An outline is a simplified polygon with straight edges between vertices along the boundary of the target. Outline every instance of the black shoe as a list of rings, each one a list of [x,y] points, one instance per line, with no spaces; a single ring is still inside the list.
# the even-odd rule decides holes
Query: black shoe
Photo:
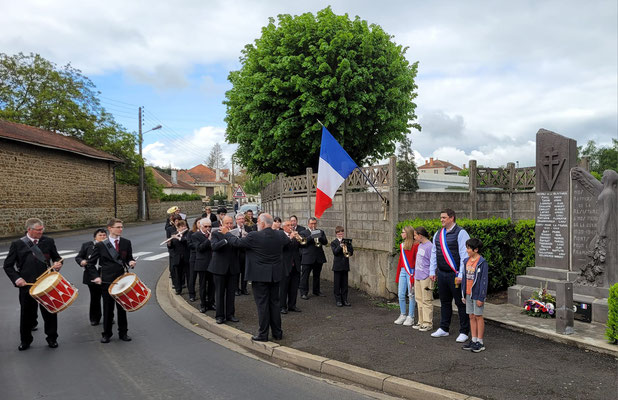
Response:
[[[181,295],[182,294],[182,290],[176,290],[176,294],[179,295]]]
[[[236,290],[235,293],[236,296],[240,296],[242,293],[240,290]]]
[[[20,351],[24,351],[27,350],[30,346],[30,344],[22,343],[18,346],[18,350]]]
[[[196,300],[196,298],[194,297],[189,297],[189,301],[191,302],[195,302]]]
[[[100,341],[102,343],[109,343],[110,341],[110,337],[108,336],[103,336]]]
[[[58,344],[56,340],[54,339],[46,339],[48,344],[48,347],[53,348],[57,348],[58,346]]]
[[[95,326],[99,325],[100,322],[98,321],[90,321],[91,326]]]
[[[223,319],[225,318],[217,317],[216,319],[216,323],[219,324],[223,324],[225,320]]]
[[[307,300],[309,299],[308,295],[304,294],[300,296],[301,298],[302,299]]]
[[[216,307],[212,306],[206,306],[206,311],[211,310],[216,310]]]
[[[249,295],[249,293],[247,289],[243,289],[242,291],[241,289],[241,293],[244,295]]]
[[[199,312],[202,313],[206,313],[207,309],[204,307],[200,307]]]
[[[336,301],[336,306],[339,307],[343,307],[343,303],[339,301],[337,303]]]
[[[281,340],[283,339],[283,335],[274,335],[273,333],[273,339],[276,340]]]
[[[120,340],[127,342],[131,341],[132,339],[131,337],[126,334],[122,335],[119,336]]]
[[[318,293],[314,293],[315,296],[322,297],[326,297],[326,295],[324,293],[320,292]]]
[[[288,314],[288,310],[285,308],[281,308],[280,311],[281,314]]]
[[[343,304],[345,306],[350,307],[351,305],[352,304],[347,301],[344,301]]]
[[[251,337],[251,340],[256,341],[263,342],[267,342],[268,340],[268,338],[266,337],[262,337],[255,335]]]
[[[295,307],[289,307],[288,310],[294,312],[301,312],[301,310],[299,308]]]
[[[226,317],[227,321],[234,322],[239,322],[239,319],[234,316]]]

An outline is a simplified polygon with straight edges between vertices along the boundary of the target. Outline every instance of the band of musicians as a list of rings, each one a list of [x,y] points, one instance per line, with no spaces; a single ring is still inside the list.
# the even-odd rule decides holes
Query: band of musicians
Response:
[[[161,244],[167,247],[169,254],[169,275],[174,293],[181,296],[186,288],[191,303],[199,300],[199,312],[204,313],[213,310],[216,324],[240,322],[235,313],[235,297],[252,294],[257,308],[258,326],[251,340],[258,341],[279,340],[283,339],[282,314],[302,312],[296,299],[309,300],[311,296],[325,296],[320,287],[320,275],[326,259],[325,250],[329,244],[325,232],[318,228],[318,220],[312,216],[307,222],[307,229],[299,224],[295,214],[284,220],[266,213],[254,217],[252,211],[228,216],[226,207],[219,207],[215,214],[210,208],[190,224],[178,207],[171,207],[164,227],[166,238]],[[74,261],[82,272],[82,283],[88,287],[89,303],[87,321],[92,326],[102,326],[100,343],[106,344],[112,341],[116,332],[119,341],[130,342],[127,313],[139,310],[150,299],[151,291],[133,271],[137,264],[130,239],[123,237],[124,221],[112,217],[104,228],[96,228],[90,241],[83,243]],[[58,313],[70,306],[77,297],[78,289],[59,273],[65,264],[52,238],[44,235],[45,223],[36,217],[25,221],[26,235],[12,242],[4,264],[5,273],[17,289],[20,308],[20,352],[29,349],[34,339],[32,332],[38,329],[38,311],[42,316],[48,348],[58,348]],[[350,239],[346,239],[343,226],[337,226],[330,246],[333,256],[334,298],[336,307],[351,307],[348,297],[348,273],[350,269],[350,257],[355,253]],[[310,275],[312,279],[311,291],[309,284]]]

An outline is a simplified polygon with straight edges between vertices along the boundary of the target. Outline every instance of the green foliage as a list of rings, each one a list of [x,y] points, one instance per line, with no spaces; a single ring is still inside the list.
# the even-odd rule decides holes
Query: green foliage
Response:
[[[407,135],[402,139],[397,159],[397,174],[399,190],[402,191],[416,192],[419,188],[417,180],[418,176],[418,171],[414,159],[414,154],[411,147],[411,142]]]
[[[608,315],[607,328],[605,334],[610,343],[614,344],[618,343],[618,283],[615,283],[610,289],[609,293],[608,304],[609,311]]]
[[[227,123],[226,139],[231,143],[238,143],[237,158],[250,172],[257,174],[268,172],[295,175],[304,173],[307,166],[317,170],[321,138],[319,119],[327,126],[332,134],[358,164],[372,163],[394,153],[395,145],[413,128],[420,130],[415,113],[417,63],[410,64],[405,57],[406,48],[394,43],[391,37],[379,26],[360,19],[351,20],[347,15],[335,15],[329,7],[314,14],[306,13],[299,16],[279,15],[276,22],[271,17],[268,25],[262,28],[262,35],[242,51],[240,70],[231,72],[228,77],[234,88],[226,93]]]
[[[458,172],[458,176],[469,176],[469,169],[467,168],[463,168],[462,170]]]
[[[88,145],[107,152],[125,161],[115,169],[118,183],[137,184],[139,179],[138,170],[142,162],[135,150],[137,144],[135,135],[127,131],[101,106],[95,85],[77,69],[73,68],[70,64],[60,67],[37,54],[26,55],[19,53],[13,56],[0,53],[0,118],[68,135],[81,140]]]
[[[154,167],[146,167],[144,171],[144,176],[145,180],[144,183],[147,189],[148,194],[150,198],[160,199],[164,194],[163,190],[163,186],[158,184],[155,179],[152,169]]]
[[[160,198],[161,201],[189,201],[202,200],[201,196],[197,194],[192,194],[184,193],[182,194],[162,194]]]
[[[587,143],[586,147],[578,146],[578,158],[587,157],[589,161],[591,174],[600,180],[604,171],[607,170],[613,170],[618,172],[618,139],[612,139],[612,146],[608,147],[597,147],[596,143],[592,140]]]
[[[228,199],[228,198],[227,194],[219,192],[218,192],[211,196],[210,195],[210,200],[209,205],[217,205],[215,204],[221,205],[226,203]]]
[[[457,223],[468,232],[471,237],[480,239],[483,243],[482,255],[489,263],[489,283],[488,292],[494,292],[503,290],[515,283],[516,276],[524,273],[526,268],[534,266],[535,257],[534,234],[535,221],[523,220],[513,224],[510,219],[491,218],[478,220],[464,219],[457,219]],[[439,219],[422,220],[418,219],[401,221],[397,225],[397,232],[396,241],[398,247],[402,240],[400,234],[403,227],[408,225],[415,227],[424,226],[432,237],[441,227]]]
[[[244,183],[243,189],[246,194],[257,194],[261,192],[267,185],[276,179],[276,175],[269,173],[262,174],[249,174],[246,179]]]

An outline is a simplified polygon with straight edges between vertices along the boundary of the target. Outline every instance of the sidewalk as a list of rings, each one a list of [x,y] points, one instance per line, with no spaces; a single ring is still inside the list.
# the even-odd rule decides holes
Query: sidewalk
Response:
[[[420,332],[411,328],[392,324],[399,314],[398,305],[373,298],[357,290],[350,290],[351,307],[338,308],[334,304],[331,281],[322,281],[322,290],[328,297],[312,297],[308,300],[297,300],[302,313],[291,313],[282,316],[284,337],[278,344],[326,359],[336,360],[381,373],[464,394],[489,399],[516,399],[536,397],[546,399],[580,398],[585,399],[616,399],[618,374],[618,348],[603,343],[601,326],[576,322],[576,334],[565,337],[555,334],[552,320],[543,320],[519,314],[518,307],[507,305],[486,305],[488,320],[485,337],[486,351],[476,354],[461,350],[461,345],[455,342],[458,324],[455,314],[451,326],[451,336],[444,338],[432,338],[429,332]],[[253,335],[257,328],[256,308],[252,296],[238,296],[236,300],[236,315],[242,322],[227,325]],[[434,307],[434,327],[439,325],[439,307]],[[212,318],[214,313],[210,310],[206,315]],[[197,307],[199,302],[187,304]]]

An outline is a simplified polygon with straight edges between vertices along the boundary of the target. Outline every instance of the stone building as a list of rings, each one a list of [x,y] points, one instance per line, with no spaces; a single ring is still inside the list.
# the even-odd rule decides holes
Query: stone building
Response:
[[[0,120],[0,237],[5,237],[21,235],[24,231],[24,223],[27,218],[34,217],[40,218],[46,223],[48,230],[63,230],[102,224],[110,217],[114,216],[119,205],[117,200],[114,168],[121,160],[110,154],[93,148],[76,139],[60,134],[25,125]]]
[[[418,167],[419,173],[439,174],[446,175],[456,175],[463,169],[447,161],[438,160],[438,159],[431,158],[423,165]]]
[[[202,196],[204,202],[208,202],[213,194],[221,193],[227,195],[228,200],[232,199],[233,195],[233,191],[229,169],[214,169],[202,164],[200,164],[188,170],[179,170],[177,175],[178,179],[198,188],[196,193]]]
[[[150,170],[152,170],[155,180],[158,184],[163,186],[163,192],[166,194],[193,194],[197,192],[197,188],[183,181],[178,179],[178,170],[172,170],[170,175],[162,172],[154,168]]]

